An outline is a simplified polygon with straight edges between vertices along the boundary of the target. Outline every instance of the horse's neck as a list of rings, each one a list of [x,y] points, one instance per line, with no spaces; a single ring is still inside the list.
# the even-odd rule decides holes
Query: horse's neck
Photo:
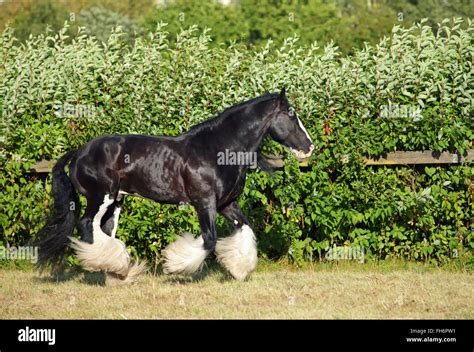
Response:
[[[267,111],[264,115],[259,116],[255,115],[251,116],[246,116],[243,118],[237,114],[233,116],[229,116],[230,119],[235,121],[229,121],[229,125],[233,128],[228,132],[230,136],[228,142],[234,146],[239,145],[243,151],[257,151],[270,125],[271,112]]]
[[[255,110],[249,112],[245,112],[245,108],[239,111],[234,111],[231,115],[222,116],[220,122],[203,126],[184,135],[187,138],[191,138],[195,143],[200,144],[207,149],[214,149],[223,150],[227,149],[252,152],[257,151],[269,126],[272,112],[270,107],[263,106],[257,109],[260,113],[255,112]]]

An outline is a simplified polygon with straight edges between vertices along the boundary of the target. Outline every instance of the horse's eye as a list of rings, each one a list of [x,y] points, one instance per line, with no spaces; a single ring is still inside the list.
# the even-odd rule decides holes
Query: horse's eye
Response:
[[[288,114],[291,118],[292,117],[294,116],[294,112],[293,108],[290,108],[288,112]]]

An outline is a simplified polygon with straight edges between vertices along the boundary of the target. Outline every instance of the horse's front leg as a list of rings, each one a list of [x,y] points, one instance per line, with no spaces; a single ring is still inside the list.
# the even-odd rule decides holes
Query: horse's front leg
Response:
[[[211,201],[196,207],[200,224],[201,229],[201,233],[203,240],[204,244],[204,248],[209,252],[213,252],[215,249],[217,239],[216,226],[216,211],[215,202]]]
[[[257,251],[255,235],[249,225],[248,221],[238,205],[236,201],[219,211],[227,219],[233,223],[236,228],[233,234],[217,241],[216,247],[215,251],[218,259],[235,279],[240,280],[244,280],[255,270],[257,263]]]
[[[195,206],[197,211],[201,229],[201,236],[195,239],[193,235],[189,233],[185,233],[179,236],[177,240],[169,245],[163,252],[163,257],[165,261],[163,267],[164,274],[191,274],[201,269],[205,259],[210,252],[214,251],[216,244],[217,237],[216,232],[216,209],[214,201],[203,201]]]
[[[249,225],[249,223],[247,219],[236,201],[235,201],[224,207],[226,208],[219,209],[220,214],[222,215],[234,225],[234,228],[238,228],[243,226],[244,225]]]

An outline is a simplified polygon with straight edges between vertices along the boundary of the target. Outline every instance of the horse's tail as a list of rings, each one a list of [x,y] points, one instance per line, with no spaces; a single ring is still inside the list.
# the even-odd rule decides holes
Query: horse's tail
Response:
[[[47,221],[46,225],[39,231],[33,243],[38,247],[38,258],[37,265],[41,270],[50,265],[53,269],[61,263],[66,252],[70,235],[71,237],[76,224],[76,220],[79,215],[80,205],[73,184],[64,169],[67,164],[75,155],[77,151],[70,151],[59,159],[53,168],[52,177],[53,214]]]

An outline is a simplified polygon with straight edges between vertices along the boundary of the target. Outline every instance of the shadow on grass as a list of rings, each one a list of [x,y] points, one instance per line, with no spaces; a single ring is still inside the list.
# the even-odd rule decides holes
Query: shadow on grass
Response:
[[[55,271],[49,274],[40,274],[38,271],[38,276],[34,277],[35,282],[50,283],[57,283],[66,282],[79,279],[80,278],[79,282],[89,285],[94,286],[106,286],[106,273],[102,272],[90,272],[82,270],[81,268],[73,267],[74,268],[64,269],[59,271]]]
[[[157,266],[155,270],[149,270],[148,274],[156,277],[160,277],[164,278],[163,282],[171,284],[190,284],[203,281],[209,277],[213,277],[217,281],[221,283],[232,281],[234,281],[231,276],[227,273],[223,267],[216,262],[215,258],[210,258],[204,262],[202,270],[192,275],[187,276],[179,275],[167,275],[163,274],[162,268],[161,264]],[[48,274],[38,272],[38,275],[33,278],[34,281],[44,283],[58,283],[76,280],[81,283],[93,286],[109,286],[107,283],[107,274],[104,272],[88,272],[79,267],[66,267]]]
[[[205,261],[202,269],[198,272],[192,275],[185,276],[183,275],[172,275],[168,276],[162,273],[161,265],[152,275],[157,276],[165,276],[164,283],[170,283],[189,284],[203,281],[209,277],[213,277],[213,278],[221,283],[231,281],[233,280],[227,272],[216,262],[214,258],[210,258]]]

